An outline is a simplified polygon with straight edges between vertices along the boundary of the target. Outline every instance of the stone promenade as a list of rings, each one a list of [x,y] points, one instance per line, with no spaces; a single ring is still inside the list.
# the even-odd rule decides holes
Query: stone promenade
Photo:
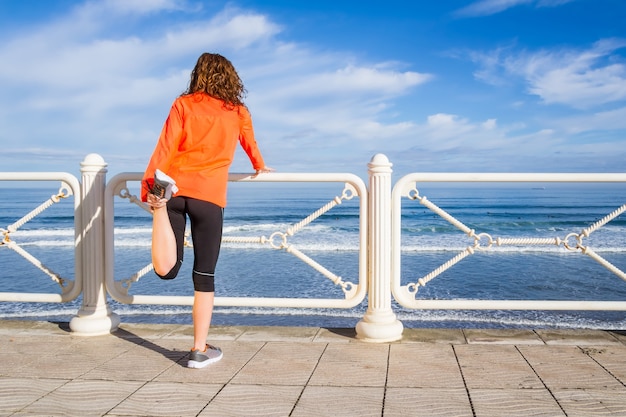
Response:
[[[114,334],[94,337],[79,337],[71,334],[66,323],[0,321],[0,416],[327,416],[438,416],[557,417],[626,416],[626,331],[550,330],[405,329],[403,340],[392,343],[367,343],[355,339],[353,329],[277,327],[214,327],[209,342],[223,348],[224,360],[198,371],[185,367],[191,340],[191,326],[181,325],[122,324]]]

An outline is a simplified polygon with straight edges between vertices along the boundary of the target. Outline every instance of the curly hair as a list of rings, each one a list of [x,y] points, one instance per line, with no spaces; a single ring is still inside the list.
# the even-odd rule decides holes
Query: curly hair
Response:
[[[190,82],[187,90],[182,95],[192,94],[199,92],[205,93],[215,98],[221,99],[227,107],[232,107],[244,105],[243,100],[246,93],[243,83],[233,65],[229,60],[221,55],[213,53],[203,53],[198,59],[196,64],[191,73]]]

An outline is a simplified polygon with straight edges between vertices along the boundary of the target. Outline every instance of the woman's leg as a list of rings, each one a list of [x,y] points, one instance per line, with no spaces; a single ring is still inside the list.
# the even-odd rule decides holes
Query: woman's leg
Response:
[[[148,196],[148,202],[153,208],[152,247],[152,262],[156,275],[170,279],[175,277],[182,261],[182,257],[185,225],[184,202],[182,198],[174,198],[165,204],[162,199],[159,199],[150,193]],[[174,230],[178,232],[178,237]]]
[[[176,247],[175,236],[171,227],[166,207],[154,209],[153,217],[152,248],[152,261],[155,272],[159,275],[166,275],[176,264]]]
[[[201,351],[205,351],[208,334],[212,317],[212,313],[214,304],[214,292],[208,292],[194,291],[194,302],[192,310],[192,316],[194,332],[194,344],[193,349],[197,349]]]
[[[192,313],[194,329],[194,349],[204,350],[205,348],[211,321],[214,303],[214,275],[221,244],[223,221],[223,209],[215,204],[200,200],[187,199],[187,207],[190,220],[194,251],[193,279],[194,283],[194,303]]]

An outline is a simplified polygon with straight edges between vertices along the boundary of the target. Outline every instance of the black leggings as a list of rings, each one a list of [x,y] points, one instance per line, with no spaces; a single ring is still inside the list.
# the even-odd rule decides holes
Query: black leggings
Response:
[[[184,249],[184,237],[187,216],[189,215],[194,255],[193,274],[194,290],[201,292],[215,292],[215,286],[214,275],[221,245],[223,222],[223,208],[213,203],[184,196],[178,196],[170,199],[167,203],[167,208],[170,222],[176,239],[177,251],[177,261],[175,266],[165,275],[156,274],[163,279],[172,279],[176,277],[182,264]]]

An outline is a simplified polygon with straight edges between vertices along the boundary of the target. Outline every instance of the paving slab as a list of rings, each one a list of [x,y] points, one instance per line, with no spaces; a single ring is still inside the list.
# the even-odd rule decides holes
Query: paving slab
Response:
[[[475,413],[478,416],[535,417],[556,417],[570,415],[564,413],[559,404],[548,391],[541,389],[509,389],[470,389],[469,392]]]
[[[497,330],[485,329],[467,329],[463,331],[468,344],[484,344],[488,343],[497,344],[544,344],[544,342],[538,334],[534,330],[518,329],[501,329]]]
[[[310,342],[314,340],[319,330],[318,328],[306,327],[247,327],[238,338],[237,340],[244,341],[255,341],[259,340],[268,341],[285,341]]]
[[[342,416],[379,417],[382,410],[385,391],[383,387],[354,387],[307,386],[304,390],[294,410],[290,415],[294,417]]]
[[[617,392],[611,391],[591,389],[570,389],[568,390],[555,390],[553,394],[568,417],[618,416],[626,416],[626,393],[621,391]]]
[[[462,329],[424,329],[408,328],[403,331],[402,343],[426,343],[449,344],[462,344],[466,343],[465,335]]]
[[[304,386],[268,385],[259,385],[255,384],[249,385],[230,384],[221,390],[218,394],[203,410],[199,415],[200,417],[227,416],[265,416],[269,417],[280,416],[289,416],[302,393]]]
[[[452,345],[414,343],[413,344],[404,343],[391,345],[389,359],[387,377],[387,387],[419,388],[435,388],[439,389],[452,388],[464,388],[464,382],[454,349]]]
[[[459,417],[473,417],[474,415],[469,397],[466,388],[388,388],[386,393],[383,414],[384,417]]]
[[[465,383],[468,388],[481,388],[504,389],[508,388],[521,389],[543,389],[543,383],[537,376],[535,372],[515,345],[474,345],[462,345],[454,347]]]
[[[519,346],[518,348],[533,370],[549,390],[564,389],[603,389],[620,391],[625,388],[622,383],[578,346],[547,346],[543,347],[531,346]]]
[[[574,345],[578,346],[585,345],[618,345],[623,343],[610,332],[591,329],[569,330],[549,329],[551,330],[540,329],[535,331],[547,345]]]

